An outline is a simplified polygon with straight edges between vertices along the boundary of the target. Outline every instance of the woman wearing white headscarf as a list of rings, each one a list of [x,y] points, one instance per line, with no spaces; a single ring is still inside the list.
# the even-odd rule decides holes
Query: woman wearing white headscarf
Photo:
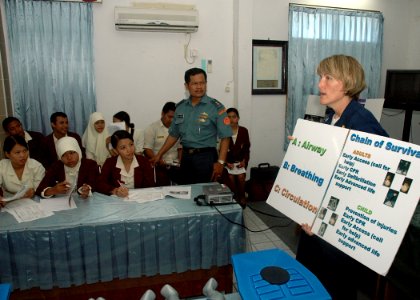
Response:
[[[46,198],[61,194],[68,194],[72,189],[76,189],[82,198],[87,198],[94,191],[97,179],[99,175],[99,168],[96,162],[93,160],[82,157],[82,153],[77,140],[68,136],[58,140],[56,145],[57,153],[61,160],[55,162],[47,171],[36,192],[39,195]]]
[[[109,136],[108,130],[105,125],[105,120],[102,113],[98,112],[95,112],[90,115],[89,123],[83,135],[82,140],[82,144],[86,151],[86,157],[96,161],[98,165],[102,166],[106,159],[111,156],[107,146],[106,140]]]

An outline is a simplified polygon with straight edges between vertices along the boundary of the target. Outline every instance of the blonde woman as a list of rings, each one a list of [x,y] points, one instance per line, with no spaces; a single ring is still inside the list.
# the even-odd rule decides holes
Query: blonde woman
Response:
[[[333,55],[322,60],[317,69],[319,80],[320,103],[332,109],[326,118],[325,122],[330,125],[352,129],[383,136],[389,136],[371,113],[357,102],[359,95],[366,87],[364,71],[360,63],[351,56],[341,55]],[[334,299],[357,299],[357,284],[353,284],[355,278],[363,274],[369,274],[370,270],[358,262],[312,233],[311,228],[308,224],[302,224],[302,229],[296,255],[296,259],[307,267],[322,283]],[[335,200],[334,210],[338,204]]]

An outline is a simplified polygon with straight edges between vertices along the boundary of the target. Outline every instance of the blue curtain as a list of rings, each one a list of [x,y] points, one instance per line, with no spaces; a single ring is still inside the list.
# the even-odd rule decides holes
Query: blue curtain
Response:
[[[303,118],[305,113],[308,95],[319,94],[318,85],[318,76],[315,70],[322,59],[335,54],[343,54],[353,56],[362,64],[366,77],[367,89],[361,94],[361,98],[377,98],[379,94],[382,56],[383,34],[383,17],[381,12],[361,11],[315,7],[307,7],[290,4],[289,9],[289,39],[288,62],[288,94],[286,116],[285,150],[288,143],[287,136],[292,134],[295,125],[298,118]]]
[[[10,51],[14,113],[23,123],[26,129],[39,131],[45,134],[52,132],[49,117],[53,112],[60,111],[64,112],[68,115],[69,123],[69,130],[83,133],[88,121],[90,114],[96,110],[96,102],[94,72],[92,7],[89,3],[19,0],[5,0],[5,7]]]

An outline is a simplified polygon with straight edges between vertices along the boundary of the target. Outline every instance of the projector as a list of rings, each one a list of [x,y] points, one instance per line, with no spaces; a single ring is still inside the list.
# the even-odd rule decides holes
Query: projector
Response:
[[[230,204],[234,203],[233,194],[227,186],[223,184],[217,183],[213,183],[215,184],[207,185],[203,186],[203,190],[204,200],[207,205],[217,205]]]

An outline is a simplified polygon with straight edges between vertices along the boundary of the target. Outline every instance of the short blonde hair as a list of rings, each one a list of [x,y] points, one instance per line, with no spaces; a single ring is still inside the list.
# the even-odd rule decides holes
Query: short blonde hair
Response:
[[[322,60],[319,65],[317,69],[317,74],[320,76],[328,74],[338,80],[343,82],[343,87],[345,91],[345,94],[353,99],[358,99],[360,94],[366,87],[365,77],[363,68],[359,62],[354,58],[350,56],[342,55],[334,55],[329,57]]]

